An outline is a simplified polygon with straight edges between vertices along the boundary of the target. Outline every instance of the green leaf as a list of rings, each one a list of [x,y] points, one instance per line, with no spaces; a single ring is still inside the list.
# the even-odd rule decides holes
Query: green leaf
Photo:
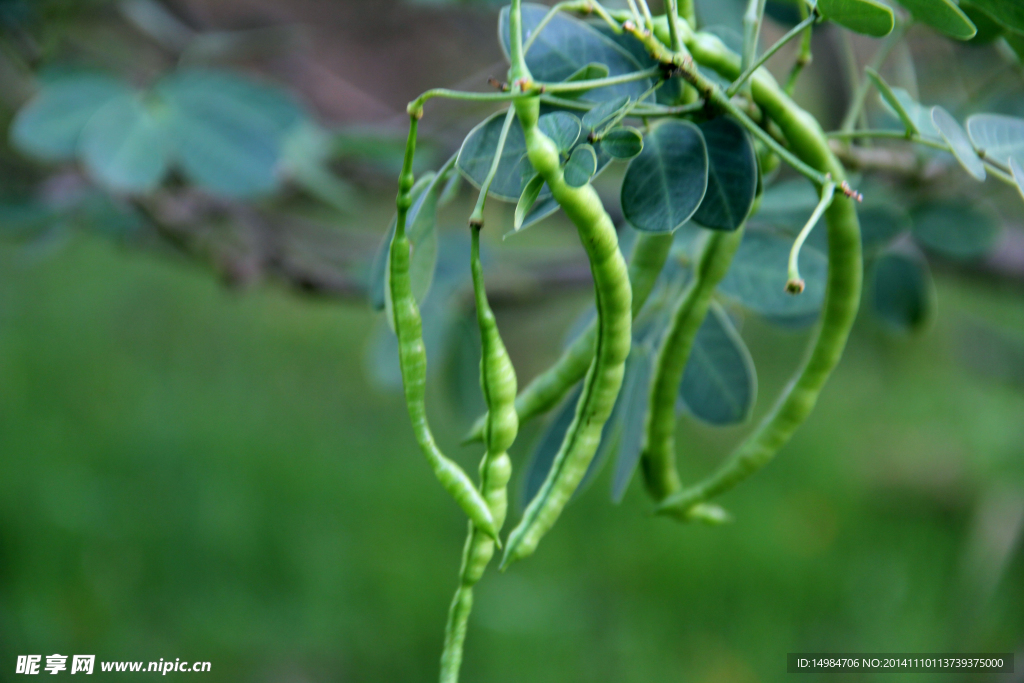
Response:
[[[610,76],[622,75],[641,70],[640,64],[627,51],[585,22],[560,12],[539,34],[526,56],[526,63],[535,81],[559,82],[567,79],[592,63],[605,65]],[[580,100],[603,101],[626,95],[635,99],[643,95],[652,85],[649,79],[604,87],[580,94]],[[522,3],[522,24],[524,41],[529,38],[533,29],[546,15],[549,8],[540,4]],[[503,51],[508,57],[510,44],[508,23],[509,9],[506,5],[499,15],[499,34]]]
[[[629,105],[632,100],[626,96],[621,96],[601,103],[594,107],[583,116],[582,123],[583,128],[589,132],[594,130],[604,123],[617,115],[621,110]]]
[[[1012,159],[1024,164],[1024,119],[996,114],[975,114],[967,119],[967,130],[974,145],[985,157],[1005,165]]]
[[[553,418],[548,422],[537,443],[525,472],[521,494],[519,498],[520,507],[524,509],[539,491],[551,468],[565,435],[575,416],[576,408],[581,392],[581,384],[563,402]],[[608,429],[607,421],[604,430]]]
[[[82,130],[95,113],[112,99],[133,92],[129,85],[112,77],[90,74],[80,74],[65,77],[43,84],[37,94],[19,110],[11,125],[10,138],[13,145],[22,152],[46,161],[71,160],[76,154]]]
[[[959,7],[977,28],[977,34],[969,41],[971,45],[979,46],[990,44],[1004,34],[1004,26],[972,3],[965,0],[961,0]]]
[[[640,154],[643,148],[643,137],[639,130],[631,127],[623,127],[613,129],[604,135],[600,141],[601,149],[612,157],[619,159],[629,159]]]
[[[911,116],[904,107],[903,104],[893,91],[886,81],[879,75],[877,71],[870,67],[866,67],[865,72],[869,78],[878,90],[884,101],[897,115],[903,124],[907,132],[911,134],[915,134],[919,132],[916,124]]]
[[[950,201],[927,204],[912,211],[913,227],[913,235],[918,241],[931,250],[948,257],[962,259],[968,259],[982,256],[994,247],[1000,232],[1000,225],[992,214],[975,206],[971,206],[961,202]]]
[[[818,312],[824,299],[827,277],[827,258],[819,251],[806,243],[801,251],[799,261],[800,272],[806,284],[804,292],[797,295],[786,293],[787,267],[792,240],[773,233],[757,230],[748,230],[744,236],[728,272],[719,285],[719,292],[758,314],[776,317],[794,317],[807,316]]]
[[[888,202],[876,203],[858,209],[858,216],[861,228],[861,235],[864,251],[869,254],[888,245],[899,235],[909,231],[912,227],[912,222],[908,213],[904,210]]]
[[[1015,158],[1011,158],[1009,162],[1009,166],[1013,177],[1016,183],[1022,199],[1024,199],[1024,168],[1022,168],[1021,163]]]
[[[654,355],[646,344],[634,344],[627,359],[622,387],[613,412],[619,431],[616,443],[615,463],[611,487],[611,500],[617,504],[621,502],[639,462],[643,443],[645,421],[649,399],[649,387],[653,366]]]
[[[893,251],[880,256],[873,266],[870,278],[870,298],[873,311],[888,330],[902,334],[918,332],[925,327],[932,316],[935,304],[934,286],[926,261],[919,255]]]
[[[746,219],[754,202],[758,178],[758,170],[755,150],[747,132],[737,123],[725,115],[702,123],[699,126],[707,147],[708,161],[708,180],[706,193],[693,217],[694,221],[707,228],[729,231],[737,229]]]
[[[904,111],[908,115],[921,136],[939,140],[940,136],[933,123],[930,109],[920,104],[903,88],[897,87],[890,89]],[[892,113],[899,115],[894,108]]]
[[[498,112],[483,121],[471,130],[465,139],[459,151],[456,166],[465,178],[475,187],[479,189],[487,176],[494,157],[506,113]],[[517,201],[522,192],[523,178],[524,172],[529,173],[532,169],[526,155],[525,141],[520,123],[517,117],[510,126],[497,171],[490,187],[489,196],[511,202]]]
[[[557,111],[540,116],[537,123],[539,130],[553,140],[560,152],[568,152],[576,143],[580,136],[581,128],[580,119],[574,115],[563,111]]]
[[[646,136],[643,151],[629,163],[622,185],[621,202],[625,218],[637,229],[653,232],[673,232],[690,219],[704,198],[708,182],[708,154],[702,133],[693,123],[676,120],[668,120],[658,126]]]
[[[169,133],[177,164],[192,181],[215,193],[231,197],[251,197],[272,192],[280,183],[279,164],[286,135],[305,120],[303,112],[284,90],[250,81],[232,73],[214,70],[195,69],[178,72],[160,82],[156,89],[169,108]]]
[[[712,425],[728,425],[742,423],[749,418],[756,400],[757,380],[753,359],[739,334],[720,305],[714,302],[696,335],[679,390],[680,403],[695,417]]]
[[[128,93],[116,97],[100,108],[83,129],[80,138],[80,156],[87,171],[99,184],[114,192],[143,193],[153,190],[165,175],[168,165],[165,128],[151,109],[135,94]]]
[[[951,0],[898,0],[898,2],[913,14],[916,19],[922,22],[952,38],[959,40],[969,40],[975,36],[977,29],[964,12],[960,10],[956,3]]]
[[[892,10],[887,6],[874,0],[818,0],[817,6],[822,15],[827,19],[855,32],[875,37],[882,37],[889,34],[894,29],[894,16]]]
[[[581,187],[590,181],[597,169],[597,157],[593,147],[585,143],[575,148],[564,168],[564,177],[567,184],[572,187]]]
[[[533,207],[537,199],[544,184],[544,180],[539,174],[535,174],[526,185],[516,207],[514,217],[514,231],[517,232],[522,229],[524,221],[528,213]]]
[[[941,136],[950,147],[953,154],[964,169],[974,178],[979,181],[984,181],[987,175],[985,167],[966,132],[954,118],[944,109],[940,106],[934,106],[931,114],[933,123]]]
[[[1024,5],[1018,0],[971,0],[971,4],[981,10],[1008,29],[1020,33],[1024,33]]]

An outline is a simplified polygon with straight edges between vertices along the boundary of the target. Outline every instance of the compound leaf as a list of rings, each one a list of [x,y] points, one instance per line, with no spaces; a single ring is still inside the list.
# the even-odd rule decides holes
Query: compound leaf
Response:
[[[884,254],[877,259],[872,269],[870,291],[872,309],[886,328],[896,333],[907,334],[919,331],[929,322],[934,309],[934,286],[926,261],[918,254],[891,251]]]
[[[703,199],[708,185],[708,153],[701,130],[691,123],[677,120],[670,120],[661,124],[646,136],[643,151],[629,163],[622,185],[621,202],[625,217],[636,229],[654,232],[673,232],[691,218]]]
[[[610,131],[603,136],[600,142],[602,150],[612,157],[619,159],[629,159],[640,154],[643,148],[643,135],[633,127],[620,127]]]
[[[70,160],[76,155],[82,130],[97,111],[114,98],[131,93],[132,89],[126,83],[111,77],[93,74],[78,74],[43,83],[38,93],[24,106],[19,110],[11,125],[10,138],[13,145],[24,153],[46,161]]]
[[[1003,164],[1008,164],[1011,158],[1020,163],[1024,163],[1024,119],[1015,117],[995,114],[975,114],[967,119],[967,131],[975,147],[987,157]]]
[[[786,293],[787,269],[791,240],[770,232],[758,230],[748,230],[744,236],[728,272],[719,285],[720,292],[758,314],[775,317],[802,317],[817,313],[823,303],[827,278],[827,259],[824,254],[806,243],[800,253],[799,268],[806,285],[803,293],[796,295]]]
[[[757,386],[756,373],[751,355],[720,304],[712,303],[707,315],[696,335],[679,390],[680,403],[695,417],[712,425],[729,425],[743,422],[749,418],[756,400]]]
[[[699,125],[707,147],[708,161],[708,180],[706,193],[693,217],[694,221],[707,228],[729,231],[737,229],[746,219],[753,204],[757,187],[758,171],[755,150],[746,131],[729,117],[721,116]]]
[[[597,170],[597,157],[593,147],[585,143],[575,148],[564,168],[564,174],[565,182],[572,187],[581,187],[589,182]]]
[[[554,141],[560,152],[566,152],[572,148],[580,137],[581,127],[580,119],[574,115],[567,112],[559,111],[546,114],[539,117],[537,124],[539,129]]]
[[[951,258],[968,259],[982,256],[994,246],[1000,231],[1000,227],[995,217],[985,210],[960,202],[940,202],[922,206],[912,212],[914,237],[930,250]]]
[[[589,65],[598,64],[606,66],[611,77],[641,70],[640,64],[627,51],[588,24],[563,13],[558,13],[542,30],[526,54],[526,63],[534,79],[549,82],[559,82],[570,78]],[[599,88],[579,95],[580,99],[592,101],[603,101],[626,95],[637,99],[652,86],[648,79]],[[549,8],[540,4],[522,3],[523,41],[530,39],[534,28],[546,15]],[[509,8],[505,6],[499,16],[499,33],[502,47],[507,57],[509,50]]]
[[[83,129],[80,138],[79,151],[83,164],[91,176],[102,185],[115,192],[142,193],[153,190],[165,175],[168,165],[165,129],[157,115],[135,93],[127,93],[114,98],[98,110]]]
[[[944,109],[940,106],[934,106],[931,115],[933,123],[941,136],[950,147],[953,154],[964,169],[974,178],[979,181],[984,181],[987,175],[985,167],[981,159],[978,155],[967,133],[953,117]]]

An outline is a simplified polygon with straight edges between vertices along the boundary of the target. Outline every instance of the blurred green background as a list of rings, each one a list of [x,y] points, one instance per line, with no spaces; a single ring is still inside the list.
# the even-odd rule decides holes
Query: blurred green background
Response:
[[[432,479],[415,445],[401,398],[371,382],[366,362],[378,317],[363,303],[304,297],[268,281],[232,290],[192,262],[78,229],[0,248],[0,680],[12,680],[17,654],[95,654],[98,660],[188,659],[213,662],[208,681],[433,681],[465,528],[461,514]],[[784,680],[787,652],[1015,652],[1024,670],[1024,358],[1024,304],[1020,278],[979,276],[959,268],[939,269],[936,321],[922,336],[894,339],[870,319],[862,319],[814,414],[772,466],[723,500],[736,523],[714,529],[650,518],[648,502],[636,481],[619,507],[608,502],[608,472],[569,508],[534,557],[503,574],[490,571],[478,588],[463,674],[465,681],[751,682]],[[336,15],[342,50],[379,60],[346,19],[374,15],[397,45],[409,20],[413,45],[436,46],[439,25],[467,51],[490,39],[494,9],[429,9],[387,4],[375,13],[342,3]],[[557,356],[561,336],[588,300],[583,289],[504,304],[497,315],[524,379]],[[806,333],[780,330],[750,317],[741,329],[758,365],[760,415],[791,373],[806,343]],[[485,57],[467,66],[445,46],[434,77],[418,62],[404,81],[396,59],[381,62],[379,98],[398,103],[427,85],[448,84],[499,56],[492,44]],[[747,428],[714,429],[683,421],[680,463],[689,479],[709,470]],[[330,220],[373,241],[386,225],[393,189],[384,174],[362,177],[360,209]],[[330,10],[310,0],[286,11],[256,2],[196,2],[181,4],[212,23],[248,16],[283,21]],[[467,419],[438,388],[430,403],[440,441],[468,469],[480,453],[455,446]],[[537,426],[525,431],[512,454],[521,472]],[[554,223],[558,244],[572,246],[572,233]],[[846,680],[842,675],[804,675],[803,680]],[[456,143],[468,126],[449,132]]]

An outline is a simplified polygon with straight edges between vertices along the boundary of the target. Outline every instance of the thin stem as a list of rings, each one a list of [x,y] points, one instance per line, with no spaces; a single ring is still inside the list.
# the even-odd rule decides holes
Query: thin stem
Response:
[[[538,24],[534,26],[530,36],[523,45],[523,54],[528,54],[529,50],[541,32],[554,18],[560,11],[586,12],[590,10],[592,4],[587,0],[567,0],[554,4]]]
[[[836,131],[826,133],[826,137],[830,139],[877,138],[895,139],[904,140],[942,151],[952,153],[952,149],[942,141],[923,137],[918,134],[907,135],[906,131],[867,129],[868,130]],[[983,158],[982,161],[989,173],[997,179],[1012,186],[1016,186],[1016,180],[995,162]]]
[[[634,116],[639,116],[655,118],[685,115],[701,111],[706,105],[702,102],[680,105],[666,105],[646,104],[638,103],[628,112]],[[589,111],[599,104],[590,102],[569,99],[548,95],[542,95],[540,99],[543,103],[580,111]]]
[[[521,0],[511,0],[509,17],[510,37],[510,61],[509,80],[513,85],[513,92],[517,89],[516,83],[529,80],[531,76],[525,61],[525,52],[523,46]]]
[[[646,27],[649,32],[654,30],[653,18],[646,0],[638,0],[638,3],[643,13]]]
[[[639,26],[643,21],[637,6],[635,0],[627,0],[633,18]]]
[[[726,91],[726,96],[731,97],[740,90],[755,71],[759,68],[782,47],[806,28],[810,27],[816,20],[816,16],[812,14],[795,26],[774,44],[742,73],[738,79],[732,83]]]
[[[408,104],[408,111],[421,111],[425,102],[434,98],[442,98],[462,101],[485,102],[510,102],[522,94],[513,92],[470,92],[453,90],[442,88],[436,88],[425,92]]]
[[[811,63],[812,59],[812,45],[813,25],[809,25],[804,30],[799,52],[788,77],[785,89],[786,94],[791,97],[800,76],[805,67]],[[809,11],[805,2],[799,2],[799,10],[803,19],[809,17]]]
[[[861,114],[869,89],[870,83],[869,79],[859,79],[855,86],[856,89],[847,112],[840,127],[841,131],[852,131]],[[880,70],[892,50],[901,39],[910,25],[909,20],[897,24],[876,52],[868,66],[876,71]]]
[[[661,75],[662,71],[658,65],[641,71],[632,72],[625,74],[595,79],[557,83],[548,83],[536,84],[546,93],[555,93],[582,92],[604,87],[642,80]]]
[[[800,250],[811,231],[831,204],[833,199],[836,185],[833,181],[823,186],[819,202],[809,219],[798,235],[791,249],[788,264],[788,278],[786,286],[786,291],[792,294],[801,294],[804,290],[805,284],[799,273],[798,262]]]
[[[674,52],[678,52],[682,51],[683,47],[677,23],[678,15],[677,0],[665,0],[665,5],[670,38],[671,47]],[[691,1],[691,11],[692,9],[692,0]]]
[[[759,36],[765,5],[765,0],[749,0],[743,20],[744,35],[743,39],[743,51],[741,59],[741,71],[746,71],[755,60]]]
[[[665,80],[660,80],[638,97],[637,100],[624,107],[603,126],[600,133],[593,133],[591,136],[591,141],[599,140],[624,119],[628,116],[632,114],[637,105],[664,84]]]
[[[469,224],[476,228],[483,227],[483,212],[487,194],[499,168],[510,126],[515,117],[515,107],[509,107],[498,140],[495,154],[488,172],[483,182],[473,211],[469,219]]]
[[[750,132],[796,170],[821,188],[830,180],[826,176],[801,160],[778,142],[767,132],[750,119],[750,117],[728,98],[717,84],[700,73],[689,52],[677,53],[670,50],[655,36],[641,31],[627,22],[624,29],[642,42],[652,57],[663,64],[674,66],[685,80],[696,88],[706,102],[732,115]]]

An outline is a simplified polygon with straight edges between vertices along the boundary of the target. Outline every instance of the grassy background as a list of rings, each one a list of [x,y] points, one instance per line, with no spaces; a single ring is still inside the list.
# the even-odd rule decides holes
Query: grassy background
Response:
[[[371,387],[363,363],[373,317],[365,308],[297,299],[272,287],[235,295],[190,267],[124,252],[99,239],[82,237],[52,257],[29,265],[20,253],[0,252],[0,678],[10,681],[16,654],[96,654],[99,660],[211,660],[207,681],[433,681],[464,528],[460,513],[432,480],[416,449],[400,398]],[[737,523],[712,530],[653,519],[637,481],[619,508],[608,503],[606,475],[570,508],[534,557],[502,575],[490,572],[479,587],[465,661],[465,681],[750,682],[784,680],[787,651],[1018,651],[1024,649],[1024,555],[1018,540],[1024,496],[1024,394],[1019,356],[988,343],[992,327],[1020,340],[1024,309],[1019,293],[942,278],[937,326],[921,339],[893,342],[863,321],[813,417],[771,467],[725,499]],[[803,347],[803,337],[747,322],[744,330],[761,375],[760,411],[776,392]],[[540,322],[580,301],[571,298],[540,307],[499,312],[518,361],[537,368],[557,351],[554,334],[536,335]],[[691,477],[709,468],[739,433],[684,426],[682,466]],[[453,450],[460,423],[438,408],[438,435]],[[469,468],[479,454],[454,450]],[[527,450],[522,442],[513,455],[521,467]],[[801,680],[847,680],[806,675]]]

